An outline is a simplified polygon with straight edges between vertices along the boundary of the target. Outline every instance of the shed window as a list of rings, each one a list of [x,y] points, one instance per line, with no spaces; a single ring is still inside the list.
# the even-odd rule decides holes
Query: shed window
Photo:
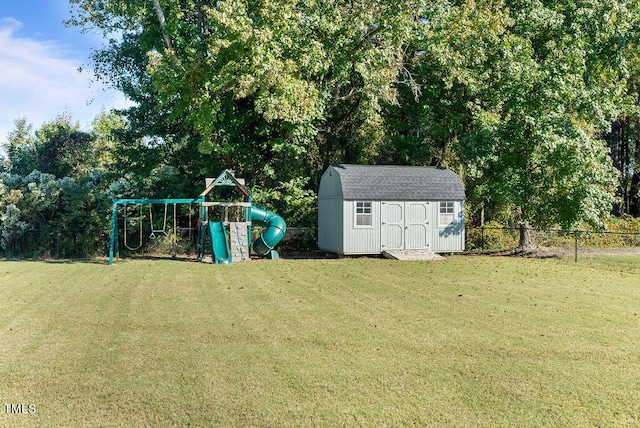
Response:
[[[439,207],[439,226],[447,226],[454,222],[454,201],[447,201],[445,202],[440,202]]]
[[[355,205],[356,222],[356,226],[372,226],[372,202],[357,201]]]

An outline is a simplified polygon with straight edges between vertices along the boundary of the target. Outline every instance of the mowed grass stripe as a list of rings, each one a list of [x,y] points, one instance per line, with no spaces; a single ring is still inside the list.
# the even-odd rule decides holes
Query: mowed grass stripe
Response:
[[[639,274],[618,265],[575,265],[559,261],[455,256],[445,263],[401,262],[374,259],[263,261],[226,266],[159,260],[124,261],[112,266],[84,263],[3,262],[0,266],[0,376],[0,396],[7,403],[36,403],[36,415],[0,415],[0,425],[51,426],[339,426],[343,425],[388,426],[420,425],[433,426],[634,426],[640,422]]]

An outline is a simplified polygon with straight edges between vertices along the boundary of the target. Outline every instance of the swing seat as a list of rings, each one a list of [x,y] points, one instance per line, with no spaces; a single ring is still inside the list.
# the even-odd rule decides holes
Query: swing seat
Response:
[[[150,219],[151,229],[150,239],[155,240],[157,236],[156,237],[156,233],[163,234],[168,237],[169,235],[166,230],[167,216],[167,208],[168,204],[166,202],[164,205],[164,210],[163,229],[153,229],[153,213],[151,204],[149,207],[149,215]],[[174,202],[174,222],[175,220],[175,209],[176,205]]]
[[[150,235],[150,239],[151,239],[155,240],[157,236],[156,237],[156,233],[163,234],[168,237],[170,235],[164,229],[161,229],[157,230],[152,230],[151,234]]]
[[[124,246],[131,251],[136,251],[143,246],[143,228],[142,224],[143,222],[143,218],[142,214],[140,214],[139,221],[139,244],[134,247],[128,244],[127,239],[127,226],[128,222],[127,207],[127,203],[124,206],[124,221],[123,225],[124,235]],[[141,204],[140,206],[140,213],[142,212]]]

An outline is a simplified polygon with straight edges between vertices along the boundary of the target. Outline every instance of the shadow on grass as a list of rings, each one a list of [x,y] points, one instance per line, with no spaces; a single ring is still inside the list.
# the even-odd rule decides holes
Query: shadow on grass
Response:
[[[159,255],[145,255],[143,256],[130,256],[119,258],[114,258],[113,263],[115,264],[135,260],[143,260],[147,261],[160,260],[173,261],[187,263],[201,263],[200,259],[195,256],[181,256]],[[105,259],[105,263],[109,264],[108,263],[108,259]]]
[[[41,258],[36,257],[32,258],[22,257],[10,257],[0,256],[0,261],[15,262],[32,262],[51,264],[89,264],[104,265],[108,265],[108,259],[95,258],[87,259],[89,258],[65,259]]]
[[[481,255],[497,257],[517,257],[543,259],[559,259],[573,254],[572,250],[563,248],[539,247],[532,246],[524,248],[520,247],[508,249],[494,250],[486,250],[483,252],[477,250],[465,252],[464,255]]]
[[[32,262],[51,264],[82,264],[109,265],[109,260],[107,257],[87,258],[56,259],[54,258],[42,258],[10,257],[0,256],[0,261],[21,262],[27,263]],[[113,264],[124,263],[133,260],[170,260],[180,262],[188,262],[195,263],[200,261],[194,257],[189,258],[185,257],[157,256],[138,256],[136,257],[125,257],[113,260]]]

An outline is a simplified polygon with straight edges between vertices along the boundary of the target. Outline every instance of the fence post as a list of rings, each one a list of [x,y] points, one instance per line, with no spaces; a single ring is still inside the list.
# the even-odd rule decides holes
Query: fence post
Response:
[[[574,229],[575,248],[574,257],[574,262],[577,263],[578,259],[578,231]]]

